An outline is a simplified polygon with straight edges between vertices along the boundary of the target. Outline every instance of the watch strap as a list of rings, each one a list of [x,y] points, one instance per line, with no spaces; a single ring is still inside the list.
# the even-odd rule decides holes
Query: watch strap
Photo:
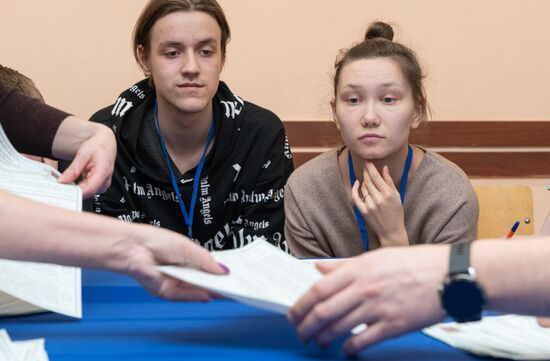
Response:
[[[451,276],[462,273],[469,273],[470,263],[470,248],[471,242],[461,242],[459,243],[455,243],[451,245],[449,269],[449,276]]]

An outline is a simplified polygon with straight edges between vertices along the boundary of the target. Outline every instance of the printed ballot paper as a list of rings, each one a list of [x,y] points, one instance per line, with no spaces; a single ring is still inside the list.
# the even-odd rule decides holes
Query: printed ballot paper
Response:
[[[225,265],[230,269],[230,273],[226,275],[213,275],[195,269],[172,266],[159,266],[160,271],[173,277],[250,305],[284,314],[314,283],[321,279],[322,275],[313,264],[300,261],[263,240],[258,240],[242,248],[225,251],[211,252],[212,256],[219,262]]]
[[[0,316],[19,314],[48,310],[74,317],[80,318],[82,314],[81,295],[81,274],[79,268],[68,267],[46,264],[13,261],[0,259]],[[0,126],[0,189],[36,201],[70,210],[81,211],[82,207],[82,198],[81,189],[77,186],[58,183],[56,179],[59,173],[48,165],[28,159],[19,154],[12,146],[2,128]]]
[[[550,329],[539,326],[535,317],[512,315],[504,316],[492,316],[483,318],[482,321],[461,324],[453,323],[442,323],[422,330],[426,334],[459,349],[481,356],[488,356],[519,360],[550,360]]]
[[[48,361],[48,357],[44,345],[44,339],[40,339],[24,341],[12,341],[7,332],[3,328],[0,332],[0,361]]]

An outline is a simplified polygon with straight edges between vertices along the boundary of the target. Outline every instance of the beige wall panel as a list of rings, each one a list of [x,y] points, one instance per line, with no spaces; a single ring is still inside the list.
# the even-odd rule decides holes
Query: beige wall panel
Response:
[[[545,0],[465,0],[461,1],[421,0],[351,0],[337,1],[315,0],[221,0],[231,24],[234,35],[229,48],[227,65],[223,75],[236,93],[271,109],[285,119],[326,119],[330,117],[327,105],[331,92],[330,76],[337,50],[361,39],[366,24],[377,18],[395,23],[398,39],[416,49],[428,72],[428,89],[435,120],[550,119],[550,105],[547,86],[550,82],[550,31],[547,16],[550,12],[550,2]],[[118,92],[141,76],[134,62],[130,46],[131,29],[146,0],[0,0],[0,24],[1,62],[21,70],[35,79],[49,102],[83,116],[88,116],[95,110],[113,101]]]
[[[549,0],[346,0],[338,1],[316,0],[221,0],[233,29],[233,38],[229,46],[226,68],[222,76],[236,93],[274,111],[283,119],[330,119],[328,104],[332,92],[330,78],[338,49],[346,47],[362,38],[366,24],[377,18],[395,24],[397,39],[415,48],[428,73],[427,88],[435,120],[550,120],[550,51]],[[113,102],[119,92],[142,77],[134,62],[130,42],[133,25],[146,0],[0,0],[0,63],[16,68],[33,78],[49,103],[86,118],[96,110]],[[547,180],[491,180],[473,180],[477,183],[530,184],[534,191],[536,229],[550,208],[550,192],[546,190]]]

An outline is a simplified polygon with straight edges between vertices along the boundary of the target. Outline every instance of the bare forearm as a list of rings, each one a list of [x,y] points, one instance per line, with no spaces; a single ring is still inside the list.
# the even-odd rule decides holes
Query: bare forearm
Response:
[[[96,194],[105,192],[110,186],[116,155],[116,141],[113,133],[108,127],[69,116],[60,125],[52,144],[52,154],[58,159],[72,159],[71,163],[57,180],[62,183],[71,183],[80,178],[78,185],[82,188],[83,198],[88,198]]]
[[[74,116],[69,116],[63,120],[56,133],[52,145],[52,153],[56,158],[68,160],[73,159],[78,150],[83,143],[99,132],[111,132],[108,128],[100,124],[83,120]]]
[[[36,203],[4,192],[0,192],[0,228],[2,232],[0,239],[0,258],[6,258],[19,260],[43,262],[94,268],[103,268],[115,271],[124,271],[127,266],[126,255],[130,246],[129,238],[136,244],[141,239],[139,226],[127,224],[120,221],[99,216],[68,211]]]
[[[550,237],[538,237],[530,239],[480,241],[474,242],[471,254],[472,264],[476,271],[480,283],[486,292],[488,300],[487,308],[500,311],[525,314],[542,315],[550,315],[550,268],[547,263],[550,255]]]

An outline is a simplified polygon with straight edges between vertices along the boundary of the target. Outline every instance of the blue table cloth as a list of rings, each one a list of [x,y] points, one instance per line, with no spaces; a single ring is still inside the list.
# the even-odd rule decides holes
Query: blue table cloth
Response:
[[[322,351],[313,344],[304,346],[297,337],[294,327],[287,322],[284,316],[257,309],[228,300],[218,300],[207,303],[179,303],[164,301],[149,295],[130,278],[122,275],[97,271],[83,271],[83,320],[77,320],[51,313],[0,319],[0,328],[6,328],[14,340],[45,338],[47,351],[51,361],[85,360],[131,360],[135,361],[148,360],[174,361],[205,360],[346,360],[340,349],[341,343],[333,344],[328,350]],[[419,332],[415,332],[401,337],[383,342],[363,352],[358,359],[373,360],[473,360],[477,358],[452,348]]]

